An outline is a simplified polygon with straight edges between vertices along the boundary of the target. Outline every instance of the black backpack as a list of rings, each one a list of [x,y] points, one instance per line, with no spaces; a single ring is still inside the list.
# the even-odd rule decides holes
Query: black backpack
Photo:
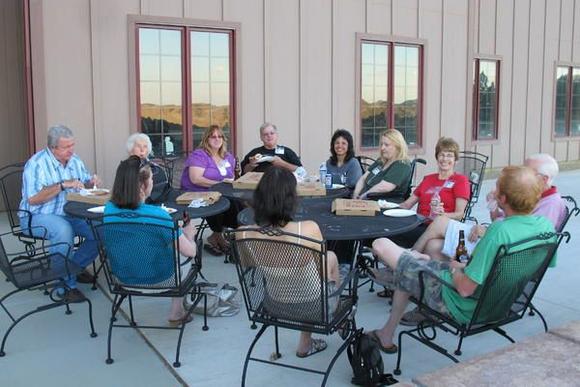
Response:
[[[351,383],[359,386],[372,387],[382,386],[394,384],[398,382],[391,374],[384,374],[384,366],[382,356],[378,344],[360,329],[356,332],[353,340],[347,349],[348,358],[354,373]]]

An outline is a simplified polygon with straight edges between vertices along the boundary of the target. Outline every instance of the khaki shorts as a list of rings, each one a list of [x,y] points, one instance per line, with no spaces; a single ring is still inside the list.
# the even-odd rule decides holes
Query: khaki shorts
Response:
[[[394,281],[396,288],[412,294],[415,298],[419,299],[420,294],[419,271],[429,271],[438,276],[441,270],[445,270],[449,268],[448,263],[435,260],[430,260],[418,259],[408,252],[404,251],[399,258],[397,266],[394,275]],[[433,309],[441,313],[449,315],[448,310],[442,299],[442,284],[430,277],[425,277],[425,287],[424,302]]]

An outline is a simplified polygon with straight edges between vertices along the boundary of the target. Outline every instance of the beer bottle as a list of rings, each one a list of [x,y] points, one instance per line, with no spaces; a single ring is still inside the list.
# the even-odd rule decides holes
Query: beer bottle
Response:
[[[241,168],[240,163],[238,158],[235,158],[234,178],[236,180],[240,177],[241,173]]]
[[[465,263],[469,260],[469,257],[467,249],[465,245],[465,239],[464,230],[460,230],[459,233],[459,239],[455,254],[455,258],[458,262]]]

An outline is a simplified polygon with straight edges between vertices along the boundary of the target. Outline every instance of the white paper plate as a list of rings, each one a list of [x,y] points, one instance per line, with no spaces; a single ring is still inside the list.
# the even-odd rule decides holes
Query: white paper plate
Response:
[[[272,156],[262,156],[260,159],[256,160],[257,163],[270,162],[275,158]]]
[[[342,184],[332,184],[332,189],[340,189],[346,187]]]
[[[399,206],[399,204],[392,202],[386,201],[388,200],[381,200],[383,199],[379,200],[378,199],[377,203],[381,209],[389,209],[398,208]]]
[[[166,207],[162,206],[164,207],[160,207],[164,209],[167,213],[172,214],[178,211],[178,210],[174,208]]]
[[[105,207],[106,206],[99,206],[97,207],[93,207],[86,210],[90,212],[92,213],[95,213],[100,214],[104,213]]]
[[[396,217],[405,217],[412,216],[416,215],[416,212],[412,210],[404,209],[396,208],[398,209],[390,209],[383,211],[383,214],[387,216]]]

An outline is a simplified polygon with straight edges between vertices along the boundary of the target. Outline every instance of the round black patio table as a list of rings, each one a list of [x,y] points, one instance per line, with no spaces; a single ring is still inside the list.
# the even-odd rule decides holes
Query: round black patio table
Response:
[[[221,182],[216,184],[211,187],[211,191],[218,191],[224,196],[230,199],[235,199],[247,202],[252,202],[254,190],[250,189],[239,189],[233,188],[232,184],[230,183]],[[326,189],[326,196],[299,196],[300,199],[305,199],[309,200],[314,199],[326,199],[343,198],[349,196],[351,192],[350,188],[342,187],[344,188]]]
[[[183,192],[175,190],[171,192],[168,199],[164,204],[168,207],[178,210],[171,215],[174,220],[180,220],[183,216],[183,212],[186,211],[191,219],[204,218],[222,213],[228,210],[230,206],[230,202],[227,198],[222,196],[216,203],[205,207],[193,208],[186,205],[177,204],[175,200]],[[95,204],[84,203],[72,201],[68,201],[64,206],[64,210],[66,214],[72,217],[80,218],[90,220],[97,220],[103,217],[103,213],[93,213],[87,210],[90,208],[99,206]]]
[[[331,212],[331,206],[332,200],[328,199],[326,200],[311,200],[301,201],[298,206],[294,219],[296,221],[311,220],[316,222],[320,228],[323,236],[327,241],[348,240],[357,240],[372,239],[382,237],[386,237],[399,234],[412,230],[424,222],[424,217],[420,215],[415,215],[404,217],[393,217],[384,215],[380,212],[376,213],[375,216],[343,216],[337,215]],[[245,208],[238,216],[238,223],[245,225],[254,224],[254,213],[252,208]]]

